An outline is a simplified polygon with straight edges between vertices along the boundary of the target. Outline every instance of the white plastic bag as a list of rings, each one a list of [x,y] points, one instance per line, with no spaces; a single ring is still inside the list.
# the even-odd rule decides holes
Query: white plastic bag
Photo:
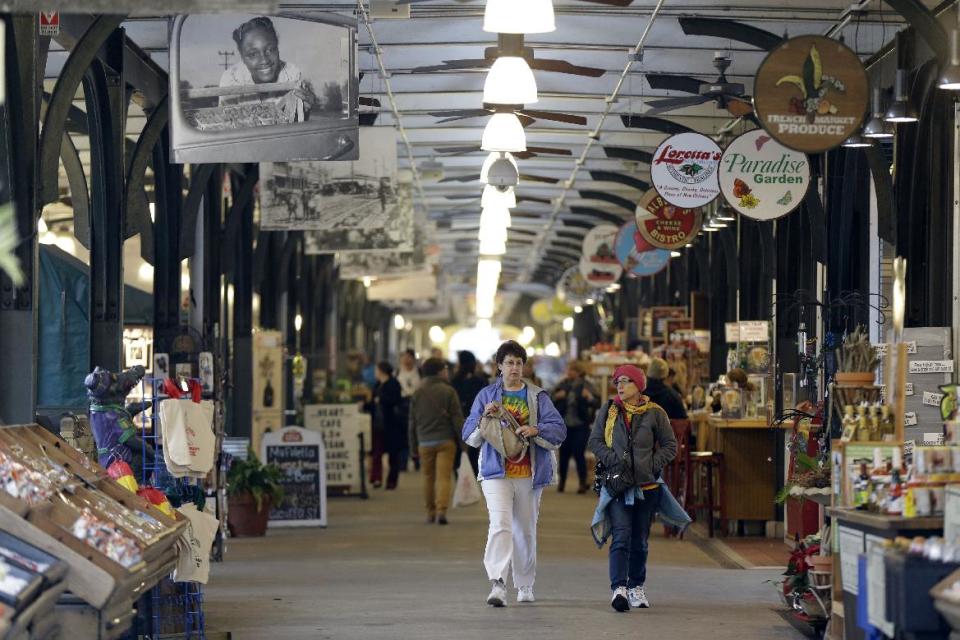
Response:
[[[461,452],[459,471],[452,502],[453,507],[461,507],[470,505],[479,501],[482,496],[481,490],[477,479],[473,476],[469,458],[465,452]]]

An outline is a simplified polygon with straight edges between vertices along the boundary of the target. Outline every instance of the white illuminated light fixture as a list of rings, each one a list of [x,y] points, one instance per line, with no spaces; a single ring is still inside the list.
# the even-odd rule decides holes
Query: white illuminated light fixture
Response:
[[[492,324],[490,319],[478,318],[476,324],[476,328],[480,330],[488,331],[492,329]]]
[[[298,333],[302,330],[303,320],[302,315],[298,313],[295,315],[294,324],[295,329]]]
[[[526,151],[526,138],[522,124],[514,113],[495,113],[490,119],[483,132],[481,147],[484,151],[518,152]]]
[[[439,325],[435,325],[430,327],[428,335],[431,341],[435,344],[440,344],[446,341],[446,335],[443,329]]]
[[[394,325],[395,329],[399,331],[404,329],[405,325],[405,320],[402,315],[396,314],[394,317]]]
[[[494,162],[500,159],[507,159],[519,173],[518,165],[513,155],[509,153],[491,152],[485,160],[481,169],[480,178],[481,183],[486,184],[488,183],[489,171]]]
[[[589,306],[595,304],[595,300],[592,298],[588,298],[585,300],[585,304]]]
[[[574,311],[577,315],[578,314],[582,313],[583,309],[583,307],[579,305],[577,305],[574,307]]]
[[[374,280],[375,280],[375,278],[370,276],[364,276],[362,279],[365,288],[369,288]]]
[[[871,117],[864,126],[862,134],[864,138],[875,139],[888,139],[894,136],[893,128],[888,123],[883,120],[884,114],[881,91],[880,87],[876,87],[872,89],[871,110]]]
[[[559,357],[561,354],[561,350],[559,346],[556,342],[551,342],[546,346],[544,350],[544,354],[550,357]]]
[[[511,187],[503,190],[491,185],[486,185],[482,193],[481,206],[484,209],[498,207],[507,209],[517,207],[515,190]]]
[[[562,326],[564,331],[569,332],[573,331],[574,327],[574,317],[567,317],[563,319]]]
[[[675,258],[683,256],[682,255],[682,253],[674,250],[670,254],[671,258]]]
[[[492,33],[505,33],[516,34],[553,32],[556,28],[552,0],[487,0],[484,18],[483,30]]]
[[[525,105],[538,102],[537,85],[532,71],[524,58],[516,56],[501,56],[496,59],[487,76],[484,87],[483,102],[489,104]]]
[[[950,32],[950,56],[949,65],[945,67],[940,76],[938,83],[940,89],[956,91],[960,90],[960,7],[959,5],[957,11],[958,23]]]
[[[476,298],[476,315],[478,319],[489,319],[493,318],[496,295],[502,263],[497,259],[479,259],[478,264]]]
[[[154,267],[150,263],[144,262],[138,267],[138,278],[145,282],[150,282],[153,280],[154,272]]]

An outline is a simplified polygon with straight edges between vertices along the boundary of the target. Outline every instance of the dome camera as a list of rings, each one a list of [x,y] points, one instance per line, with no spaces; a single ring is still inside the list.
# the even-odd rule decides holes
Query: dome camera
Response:
[[[488,172],[487,179],[487,184],[500,188],[505,188],[518,185],[518,172],[514,165],[507,158],[500,158],[493,162]]]

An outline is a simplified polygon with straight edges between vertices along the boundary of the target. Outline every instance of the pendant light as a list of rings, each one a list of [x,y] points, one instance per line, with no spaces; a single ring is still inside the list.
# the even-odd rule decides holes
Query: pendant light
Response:
[[[502,190],[491,185],[484,186],[481,201],[481,209],[497,207],[510,209],[516,207],[516,196],[513,188],[509,188]]]
[[[497,58],[489,71],[484,85],[483,102],[487,104],[522,105],[534,104],[538,101],[537,87],[535,77],[526,60],[518,56],[502,56]]]
[[[905,50],[906,41],[903,31],[897,33],[896,40],[897,57],[898,61],[895,78],[895,101],[890,105],[884,117],[884,121],[895,123],[913,123],[919,119],[916,109],[910,102],[907,89],[908,81],[908,65]]]
[[[487,151],[514,152],[514,153],[526,151],[526,141],[524,129],[518,117],[512,113],[495,113],[490,119],[483,132],[481,146],[482,150]]]
[[[487,0],[484,18],[483,31],[495,33],[528,34],[554,32],[556,28],[552,0]]]
[[[480,179],[481,183],[485,184],[489,184],[489,173],[490,169],[495,162],[502,159],[509,161],[517,172],[519,172],[518,165],[513,155],[509,153],[491,152],[485,160],[481,168]]]
[[[864,148],[872,146],[872,141],[868,138],[855,131],[842,142],[841,146],[847,148]]]
[[[960,90],[960,5],[958,5],[957,13],[958,19],[958,23],[950,32],[950,59],[949,64],[941,73],[938,83],[940,89],[955,91]]]
[[[894,133],[890,124],[883,120],[884,114],[882,103],[881,87],[874,87],[872,93],[871,117],[863,128],[863,137],[875,139],[888,139],[893,137]]]

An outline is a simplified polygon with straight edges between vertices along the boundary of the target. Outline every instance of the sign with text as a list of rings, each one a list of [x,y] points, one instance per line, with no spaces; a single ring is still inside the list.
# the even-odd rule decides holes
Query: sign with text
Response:
[[[40,12],[39,17],[39,35],[54,37],[60,35],[60,15],[58,11],[53,11],[49,12]]]
[[[915,412],[906,412],[904,419],[904,426],[915,426],[919,423],[917,415]]]
[[[755,78],[753,103],[761,126],[777,141],[789,148],[806,153],[821,153],[837,147],[860,126],[868,107],[869,88],[865,71],[858,56],[839,41],[821,36],[800,36],[785,41],[770,52],[761,64]]]
[[[702,211],[698,209],[689,209],[678,207],[669,203],[654,189],[650,189],[642,196],[635,210],[635,219],[637,228],[641,236],[653,247],[670,250],[679,249],[688,244],[699,232],[702,220]]]
[[[810,183],[810,166],[806,155],[783,146],[762,129],[754,129],[734,139],[725,150],[720,163],[719,178],[721,192],[725,200],[738,212],[750,218],[761,220],[773,220],[791,212],[802,203]]]
[[[726,343],[746,342],[769,342],[769,321],[740,321],[742,322],[725,323]]]
[[[936,407],[940,407],[942,401],[944,397],[944,394],[925,391],[923,394],[922,401],[924,405]]]
[[[306,429],[320,433],[325,444],[327,487],[345,489],[358,494],[363,490],[361,461],[365,451],[361,449],[360,435],[363,435],[363,449],[369,448],[371,441],[371,419],[369,414],[362,413],[358,404],[327,404],[323,405],[309,405],[304,408],[304,425]]]
[[[655,275],[664,269],[670,261],[670,250],[652,247],[641,235],[638,229],[636,221],[630,221],[619,230],[615,242],[615,249],[617,257],[629,277],[645,277]]]
[[[615,247],[618,228],[611,224],[601,224],[590,230],[584,238],[582,248],[583,254],[580,260],[580,272],[587,283],[594,287],[605,287],[617,281],[622,274],[623,268],[616,254]]]
[[[326,458],[324,442],[321,434],[298,427],[285,427],[264,435],[261,444],[261,459],[268,464],[273,463],[279,467],[283,475],[281,482],[284,492],[284,499],[272,508],[269,521],[278,526],[327,526],[326,493]]]
[[[719,195],[718,169],[722,152],[719,146],[710,138],[700,133],[686,132],[669,137],[659,146],[654,154],[651,166],[651,179],[656,190],[668,203],[684,208],[695,208],[707,205]]]
[[[909,362],[909,373],[914,374],[937,373],[953,373],[954,369],[953,360],[942,360],[936,361],[918,360]]]

